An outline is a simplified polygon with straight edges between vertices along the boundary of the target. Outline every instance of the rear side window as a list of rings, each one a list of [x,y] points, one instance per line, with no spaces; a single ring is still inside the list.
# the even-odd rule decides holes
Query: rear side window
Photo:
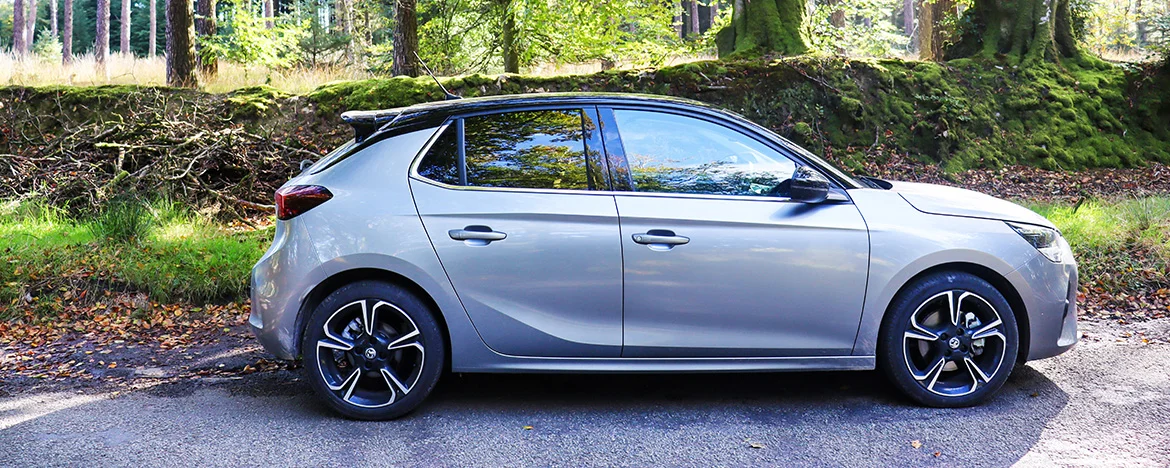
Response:
[[[466,186],[577,190],[588,190],[590,186],[586,153],[584,117],[580,109],[523,111],[464,118],[466,174]],[[420,163],[418,169],[419,175],[450,185],[460,185],[457,138],[457,125],[451,124],[440,136]]]
[[[432,180],[451,185],[459,185],[457,142],[456,125],[449,125],[431,147],[429,151],[420,163],[417,170],[418,174]]]

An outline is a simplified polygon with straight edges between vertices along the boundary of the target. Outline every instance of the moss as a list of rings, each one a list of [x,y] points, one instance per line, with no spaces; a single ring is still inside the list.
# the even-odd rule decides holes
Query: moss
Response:
[[[737,57],[742,58],[774,53],[785,55],[798,55],[808,51],[808,44],[803,35],[806,6],[803,1],[793,0],[758,0],[743,3],[743,11],[737,13],[732,25],[734,34],[721,31],[723,44],[720,50],[720,57]],[[727,53],[727,43],[732,43],[731,53]]]
[[[584,91],[668,94],[700,100],[741,114],[842,164],[861,167],[875,141],[884,148],[952,170],[1019,164],[1068,169],[1138,165],[1150,160],[1170,163],[1170,75],[1163,71],[1102,67],[1098,63],[1012,67],[972,58],[936,63],[895,60],[849,60],[837,58],[802,56],[771,60],[731,60],[698,62],[655,70],[616,70],[593,74],[546,77],[471,75],[443,80],[445,86],[458,95],[475,96],[511,93]],[[270,88],[247,88],[223,96],[176,89],[115,86],[83,88],[0,88],[0,113],[16,116],[14,105],[35,114],[69,113],[72,119],[119,119],[128,103],[165,108],[187,102],[223,107],[226,114],[249,125],[300,127],[287,109],[315,108],[322,135],[309,135],[299,146],[328,147],[340,142],[323,140],[345,134],[337,117],[344,110],[394,108],[443,98],[442,92],[430,78],[394,78],[328,83],[304,96],[289,96]],[[17,152],[0,141],[0,153]],[[36,134],[36,130],[20,129],[24,134]]]

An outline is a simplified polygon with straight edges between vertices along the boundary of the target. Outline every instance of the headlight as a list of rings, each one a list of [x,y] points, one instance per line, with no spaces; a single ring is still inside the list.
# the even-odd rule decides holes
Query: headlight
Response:
[[[1055,263],[1060,263],[1064,259],[1062,241],[1060,233],[1054,229],[1032,225],[1022,224],[1008,222],[1006,223],[1048,259]]]

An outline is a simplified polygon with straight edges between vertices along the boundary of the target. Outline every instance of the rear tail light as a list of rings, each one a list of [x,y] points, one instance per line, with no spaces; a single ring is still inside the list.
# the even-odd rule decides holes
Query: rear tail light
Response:
[[[298,185],[294,186],[283,187],[276,192],[275,197],[277,216],[279,220],[287,220],[295,217],[327,201],[333,197],[332,193],[324,187],[313,185]]]

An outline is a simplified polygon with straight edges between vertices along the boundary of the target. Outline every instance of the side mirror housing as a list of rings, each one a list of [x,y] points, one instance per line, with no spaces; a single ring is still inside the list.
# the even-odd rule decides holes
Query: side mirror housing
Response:
[[[825,177],[815,170],[807,166],[801,166],[794,173],[792,177],[790,191],[790,198],[797,201],[813,204],[825,201],[829,196],[831,184]]]

